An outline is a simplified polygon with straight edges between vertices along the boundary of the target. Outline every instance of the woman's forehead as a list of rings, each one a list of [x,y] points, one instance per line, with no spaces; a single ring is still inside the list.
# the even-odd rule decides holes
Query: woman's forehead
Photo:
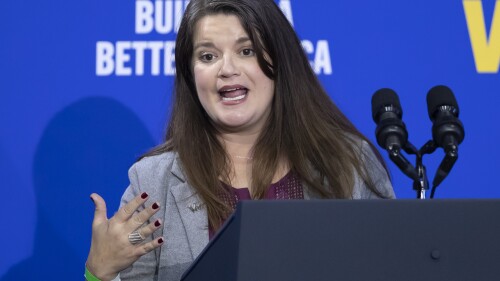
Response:
[[[230,38],[234,40],[241,40],[241,38],[249,38],[248,34],[241,24],[240,20],[237,16],[230,14],[215,14],[213,15],[207,15],[199,19],[195,25],[193,37],[193,41],[211,41],[216,40],[222,38]]]

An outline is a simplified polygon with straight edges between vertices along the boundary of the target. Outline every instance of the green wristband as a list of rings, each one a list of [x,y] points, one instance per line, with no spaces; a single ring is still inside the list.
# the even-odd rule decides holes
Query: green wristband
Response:
[[[84,276],[87,281],[102,281],[96,277],[88,270],[87,266],[85,266],[85,272]]]

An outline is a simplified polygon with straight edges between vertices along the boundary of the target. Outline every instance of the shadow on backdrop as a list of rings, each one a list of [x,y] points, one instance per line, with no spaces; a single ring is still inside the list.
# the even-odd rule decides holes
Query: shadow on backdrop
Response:
[[[102,97],[94,97],[81,100],[65,108],[54,116],[46,128],[37,147],[34,160],[33,175],[37,204],[37,220],[33,253],[31,257],[13,266],[0,280],[4,281],[35,280],[45,279],[52,280],[83,280],[84,264],[90,247],[91,227],[94,206],[88,196],[93,192],[99,192],[105,199],[108,206],[108,217],[117,210],[121,195],[128,184],[127,169],[141,154],[154,145],[152,137],[140,119],[130,110],[116,100]]]

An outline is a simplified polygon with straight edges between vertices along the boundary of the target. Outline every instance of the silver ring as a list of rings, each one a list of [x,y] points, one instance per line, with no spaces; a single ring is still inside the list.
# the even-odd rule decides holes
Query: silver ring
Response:
[[[134,245],[139,244],[145,240],[145,238],[137,231],[139,230],[136,230],[134,231],[128,235],[128,239],[131,244]]]

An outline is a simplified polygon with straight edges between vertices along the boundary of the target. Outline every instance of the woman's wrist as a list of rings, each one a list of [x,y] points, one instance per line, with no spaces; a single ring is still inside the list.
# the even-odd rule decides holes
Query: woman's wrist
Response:
[[[102,281],[102,280],[93,275],[89,270],[87,266],[85,266],[85,272],[84,276],[87,281]]]
[[[114,273],[114,274],[102,274],[97,275],[87,263],[85,266],[85,273],[84,275],[87,281],[110,281],[115,279],[118,274]]]

